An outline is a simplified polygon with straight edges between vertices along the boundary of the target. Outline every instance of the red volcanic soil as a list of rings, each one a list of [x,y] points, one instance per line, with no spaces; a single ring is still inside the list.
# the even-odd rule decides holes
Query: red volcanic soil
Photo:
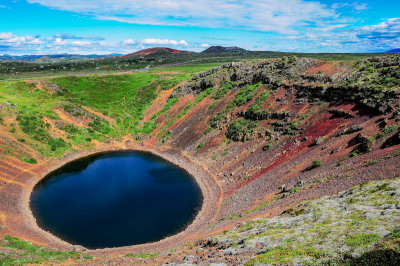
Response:
[[[173,54],[186,53],[190,53],[189,51],[185,51],[179,50],[174,49],[165,47],[153,47],[155,48],[150,48],[141,50],[134,53],[123,55],[120,57],[124,58],[132,56],[141,55],[148,55],[161,51]]]

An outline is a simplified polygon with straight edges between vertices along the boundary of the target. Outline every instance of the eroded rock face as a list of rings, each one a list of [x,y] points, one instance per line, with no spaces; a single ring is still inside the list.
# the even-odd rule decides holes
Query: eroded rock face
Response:
[[[249,62],[233,63],[214,68],[193,77],[193,80],[182,85],[172,94],[172,98],[188,94],[197,94],[209,87],[219,86],[224,82],[236,82],[236,88],[240,88],[246,85],[261,82],[265,84],[270,84],[277,88],[282,86],[286,88],[294,90],[298,99],[322,99],[329,102],[342,102],[351,101],[372,109],[379,113],[386,113],[393,110],[392,106],[399,97],[400,92],[392,90],[382,90],[380,97],[374,97],[377,93],[373,85],[370,84],[370,74],[363,70],[362,66],[375,63],[375,71],[372,75],[378,77],[383,73],[388,75],[392,74],[394,79],[396,79],[397,72],[392,73],[385,68],[399,65],[399,57],[383,57],[375,58],[363,61],[356,66],[351,65],[343,66],[341,71],[331,76],[327,76],[321,73],[313,74],[303,74],[306,70],[312,67],[316,67],[320,64],[319,60],[308,58],[285,57],[279,60],[272,60],[260,62],[256,64],[250,64]],[[332,113],[341,117],[352,118],[352,114],[346,113],[342,110],[332,110]],[[304,103],[300,101],[299,104]]]
[[[358,147],[355,149],[360,153],[365,153],[370,152],[370,148],[371,140],[370,140],[362,135],[363,134],[359,133],[356,138],[359,143],[360,143]]]
[[[354,125],[350,127],[342,130],[342,131],[339,132],[337,136],[339,137],[339,136],[351,134],[359,131],[363,128],[357,125]]]

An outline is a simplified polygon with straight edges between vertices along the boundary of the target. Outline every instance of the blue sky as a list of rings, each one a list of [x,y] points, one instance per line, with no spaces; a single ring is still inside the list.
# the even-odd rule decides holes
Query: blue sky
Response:
[[[194,51],[201,51],[211,45],[238,46],[251,50],[263,50],[309,52],[378,52],[400,47],[400,0],[345,1],[333,0],[308,1],[304,0],[249,0],[245,1],[231,0],[86,0],[0,0],[0,54],[41,54],[74,53],[88,54],[127,53],[150,47],[161,46]]]

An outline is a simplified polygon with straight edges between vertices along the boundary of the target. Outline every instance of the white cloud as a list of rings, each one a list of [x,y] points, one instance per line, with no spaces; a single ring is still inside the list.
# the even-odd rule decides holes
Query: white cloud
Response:
[[[211,46],[208,44],[201,44],[200,47],[203,47],[206,48]]]
[[[134,40],[130,38],[131,39],[128,39],[122,42],[123,45],[135,45],[136,44],[136,40],[135,42]]]
[[[59,38],[55,38],[54,41],[55,44],[58,45],[66,45],[70,43],[66,40]]]
[[[371,25],[353,28],[333,28],[329,31],[319,30],[310,31],[310,33],[284,37],[281,39],[292,40],[303,45],[302,46],[307,48],[306,52],[321,51],[322,46],[323,51],[338,52],[378,52],[400,47],[400,18],[392,18],[376,25]]]
[[[42,42],[40,39],[32,36],[26,35],[28,36],[17,36],[10,32],[6,33],[2,32],[4,33],[0,33],[0,44],[17,45],[26,44],[30,44],[34,45],[37,44],[41,44]]]
[[[157,39],[149,38],[147,39],[143,39],[143,40],[139,42],[144,45],[165,45],[182,46],[189,46],[187,42],[183,40],[178,41],[174,40],[164,39]]]
[[[89,46],[93,43],[86,41],[77,41],[79,40],[70,42],[71,45],[74,46]]]
[[[365,10],[369,8],[367,3],[361,3],[357,1],[358,2],[347,3],[336,3],[332,4],[332,8],[337,9],[345,8],[349,8],[354,10],[357,11],[361,11]]]
[[[295,0],[254,0],[240,1],[218,0],[171,0],[167,1],[153,0],[142,1],[138,0],[28,0],[29,3],[35,3],[57,9],[92,15],[99,19],[120,21],[129,23],[159,25],[192,26],[253,29],[264,31],[269,31],[287,34],[296,34],[299,28],[310,23],[316,25],[337,21],[335,10],[317,1]]]

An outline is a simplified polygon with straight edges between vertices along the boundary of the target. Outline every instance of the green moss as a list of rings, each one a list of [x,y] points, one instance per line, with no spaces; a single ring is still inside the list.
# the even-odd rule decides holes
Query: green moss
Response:
[[[324,256],[324,252],[311,247],[299,247],[294,248],[290,247],[281,247],[273,248],[269,250],[265,253],[256,257],[247,264],[251,265],[255,265],[256,263],[275,264],[292,264],[294,258],[309,257],[315,259],[319,259]]]
[[[345,239],[345,243],[349,246],[353,248],[357,248],[362,246],[366,246],[376,242],[381,238],[379,235],[374,233],[366,234],[359,233],[352,236],[350,236]]]

